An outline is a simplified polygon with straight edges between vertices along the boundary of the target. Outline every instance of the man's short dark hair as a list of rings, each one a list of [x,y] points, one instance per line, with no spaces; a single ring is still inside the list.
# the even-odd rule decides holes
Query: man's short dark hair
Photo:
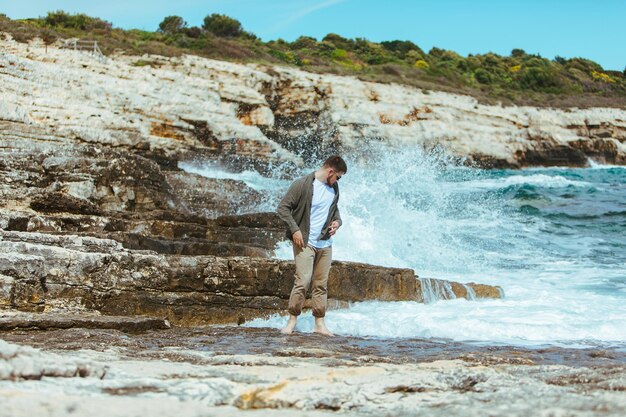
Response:
[[[325,167],[329,167],[336,171],[337,172],[347,173],[347,167],[346,163],[341,157],[337,155],[333,155],[326,160],[323,165]]]

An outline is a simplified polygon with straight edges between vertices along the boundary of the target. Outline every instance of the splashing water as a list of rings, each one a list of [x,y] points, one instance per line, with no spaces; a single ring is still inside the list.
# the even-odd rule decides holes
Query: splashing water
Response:
[[[415,148],[401,150],[372,146],[346,157],[349,173],[342,178],[340,208],[344,224],[334,239],[334,258],[387,266],[413,268],[418,275],[467,282],[471,281],[502,286],[508,296],[504,299],[471,301],[459,299],[422,304],[415,302],[362,302],[347,309],[327,312],[329,329],[337,334],[386,337],[441,337],[453,339],[521,344],[564,344],[575,346],[616,344],[626,347],[626,218],[626,168],[594,166],[590,169],[572,169],[482,170],[458,166],[443,152],[426,153]],[[263,209],[274,208],[290,181],[263,179],[270,200]],[[282,327],[286,317],[275,316],[265,320],[254,320],[246,325]],[[312,331],[313,320],[309,312],[300,319],[298,329]],[[291,250],[287,242],[276,249],[276,257],[291,259]]]

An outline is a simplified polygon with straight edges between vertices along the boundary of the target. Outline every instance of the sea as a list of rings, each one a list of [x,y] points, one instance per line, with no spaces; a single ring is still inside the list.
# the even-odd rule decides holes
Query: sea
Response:
[[[496,285],[503,289],[505,298],[473,300],[460,299],[435,301],[430,303],[366,301],[352,304],[350,308],[328,311],[326,318],[329,329],[337,335],[388,338],[428,338],[478,343],[530,346],[558,346],[626,349],[626,167],[591,164],[588,168],[483,169],[470,167],[439,149],[427,152],[418,148],[392,149],[382,146],[347,155],[348,172],[340,181],[340,208],[343,224],[335,236],[333,247],[334,259],[394,267],[412,268],[417,276]],[[252,170],[234,173],[214,164],[181,164],[181,168],[212,178],[229,178],[242,181],[265,196],[255,211],[273,211],[292,180],[316,169],[320,161],[312,161],[307,167],[288,176],[279,166],[268,176]],[[287,315],[275,315],[269,318],[250,321],[245,326],[279,328],[286,324]],[[297,331],[312,332],[313,318],[309,312],[300,317]],[[292,258],[290,243],[284,242],[276,247],[275,256],[284,259]]]

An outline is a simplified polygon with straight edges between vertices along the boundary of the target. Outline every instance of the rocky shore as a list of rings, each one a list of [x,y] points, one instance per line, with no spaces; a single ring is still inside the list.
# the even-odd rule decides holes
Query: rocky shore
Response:
[[[241,181],[208,178],[179,169],[180,162],[199,160],[219,163],[226,169],[257,168],[273,175],[286,175],[312,152],[321,151],[303,136],[300,153],[263,134],[261,128],[277,129],[267,99],[284,100],[299,88],[269,92],[265,90],[278,81],[252,67],[188,57],[190,67],[155,68],[134,67],[127,57],[102,60],[81,52],[48,48],[48,53],[36,46],[3,41],[2,67],[3,99],[0,111],[0,282],[0,307],[39,312],[95,312],[108,315],[143,315],[165,318],[175,325],[238,323],[284,311],[292,282],[293,264],[271,258],[277,243],[284,240],[284,226],[274,213],[253,213],[266,196]],[[344,307],[353,302],[371,299],[428,302],[443,298],[500,298],[503,290],[493,286],[454,283],[433,279],[417,279],[413,270],[335,262],[330,277],[331,307]],[[223,134],[217,135],[214,126],[219,126]],[[282,132],[296,135],[295,129]],[[239,109],[248,108],[247,117]]]
[[[626,164],[626,111],[617,109],[560,110],[479,105],[471,98],[399,86],[368,83],[348,77],[317,75],[286,68],[236,64],[186,56],[177,58],[117,56],[104,58],[34,42],[28,45],[0,39],[0,402],[0,415],[147,415],[234,415],[245,409],[257,414],[318,416],[341,412],[356,415],[532,415],[624,415],[624,352],[617,350],[527,349],[466,345],[443,340],[328,339],[312,335],[281,336],[273,330],[233,327],[249,320],[285,311],[292,282],[293,263],[271,258],[285,231],[274,213],[258,212],[267,196],[242,181],[208,178],[180,169],[183,163],[210,162],[232,172],[251,168],[265,175],[290,178],[294,170],[333,150],[367,158],[367,144],[442,150],[469,163],[495,167],[550,165],[584,166],[591,162]],[[330,308],[345,308],[364,300],[429,302],[462,297],[469,300],[504,297],[502,287],[418,277],[419,271],[347,262],[333,262],[329,284]]]
[[[504,346],[481,347],[443,340],[425,339],[390,340],[335,337],[331,339],[310,334],[282,336],[275,330],[234,328],[198,327],[145,332],[140,334],[124,333],[114,330],[80,329],[37,331],[16,330],[2,333],[5,342],[0,341],[0,416],[53,415],[137,416],[198,415],[235,416],[243,410],[252,415],[317,416],[337,415],[442,416],[527,416],[531,415],[620,416],[626,412],[626,357],[623,351],[608,350],[547,348],[523,349]]]

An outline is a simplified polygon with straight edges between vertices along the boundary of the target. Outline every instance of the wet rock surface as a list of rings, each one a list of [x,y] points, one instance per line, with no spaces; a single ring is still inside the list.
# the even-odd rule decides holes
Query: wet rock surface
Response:
[[[174,327],[164,330],[152,330],[130,334],[113,329],[84,328],[41,330],[25,329],[3,330],[0,337],[7,342],[22,344],[49,350],[71,350],[90,349],[104,351],[113,346],[124,347],[129,358],[149,357],[146,352],[152,348],[166,350],[173,348],[195,351],[206,351],[218,355],[264,355],[269,357],[324,358],[399,364],[429,362],[440,360],[460,360],[475,365],[515,364],[526,365],[561,365],[573,367],[606,366],[626,366],[626,352],[620,349],[602,348],[572,349],[557,347],[533,348],[515,347],[504,345],[476,345],[444,339],[416,338],[390,339],[334,336],[328,337],[310,333],[297,332],[289,336],[285,336],[275,329],[251,328],[236,326],[198,326],[194,327]]]
[[[312,334],[282,335],[276,330],[229,327],[196,327],[127,334],[113,330],[75,329],[44,331],[17,330],[0,333],[5,342],[2,351],[26,350],[50,361],[71,360],[87,361],[95,368],[106,363],[106,372],[100,378],[49,378],[26,382],[19,375],[11,381],[0,381],[0,395],[4,408],[21,415],[24,398],[31,400],[30,409],[42,410],[39,415],[57,415],[62,410],[70,415],[78,415],[85,408],[79,405],[89,397],[90,404],[102,404],[108,415],[120,415],[116,408],[123,404],[132,416],[135,409],[150,410],[152,415],[168,415],[173,404],[179,404],[178,415],[190,415],[201,410],[216,415],[231,415],[244,409],[253,414],[298,412],[355,415],[470,415],[523,416],[546,412],[558,415],[622,415],[626,407],[625,388],[626,355],[618,350],[547,348],[523,348],[504,346],[482,346],[432,339],[329,338]],[[7,369],[7,355],[0,356],[0,369]],[[54,386],[63,385],[63,394],[59,395]]]
[[[255,206],[262,196],[240,181],[207,178],[180,170],[175,165],[164,163],[166,156],[153,160],[137,152],[126,152],[100,144],[72,143],[72,137],[48,135],[42,127],[31,127],[28,136],[18,135],[14,122],[0,122],[4,129],[0,135],[1,176],[0,226],[0,307],[35,312],[60,311],[130,316],[141,315],[167,319],[178,325],[194,325],[212,323],[239,323],[285,310],[293,279],[293,263],[270,259],[276,244],[284,239],[284,226],[274,213],[235,213]],[[348,302],[372,299],[425,301],[422,288],[413,271],[351,263],[335,262],[330,279],[330,307],[346,307]],[[429,291],[437,298],[464,297],[462,285],[458,291]]]

